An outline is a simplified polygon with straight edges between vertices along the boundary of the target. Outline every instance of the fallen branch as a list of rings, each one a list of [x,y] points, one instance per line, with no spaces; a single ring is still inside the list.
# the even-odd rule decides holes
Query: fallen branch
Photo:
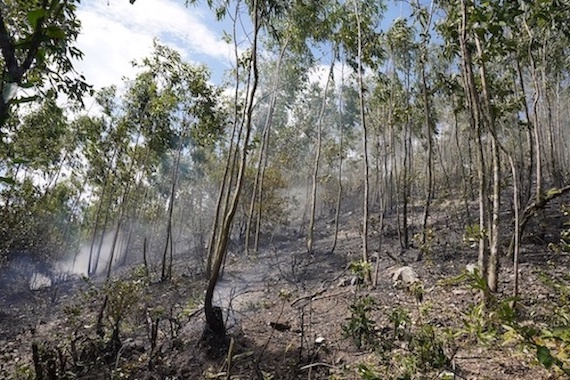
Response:
[[[296,304],[304,300],[311,300],[320,295],[324,293],[328,290],[328,288],[324,288],[314,293],[307,295],[299,297],[293,301],[291,303],[291,307],[295,307]],[[300,307],[304,307],[304,304],[303,306]]]
[[[519,241],[523,234],[525,228],[527,224],[535,214],[536,212],[545,208],[549,202],[566,194],[570,192],[570,184],[560,188],[554,188],[547,191],[545,195],[541,196],[536,200],[527,206],[524,211],[521,217],[519,225]],[[511,257],[513,256],[514,244],[515,236],[513,236],[510,243],[508,252]]]
[[[300,367],[299,370],[305,370],[321,366],[330,368],[334,368],[336,367],[332,365],[327,363],[321,362],[316,362],[318,363],[313,363]]]

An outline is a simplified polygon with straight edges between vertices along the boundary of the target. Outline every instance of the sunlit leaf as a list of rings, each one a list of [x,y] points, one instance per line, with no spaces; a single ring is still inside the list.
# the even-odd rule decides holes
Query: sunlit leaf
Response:
[[[66,37],[65,31],[63,29],[56,26],[49,26],[46,30],[46,35],[51,38],[54,39],[65,39]]]
[[[539,345],[538,347],[537,345],[537,358],[542,365],[547,369],[551,367],[555,360],[555,358],[551,355],[550,351],[547,347]]]
[[[6,177],[0,176],[0,183],[2,183],[10,185],[15,185],[16,183],[14,179],[10,177]]]
[[[28,12],[27,17],[29,24],[33,27],[31,28],[36,29],[39,21],[46,15],[46,10],[44,9],[35,9]]]

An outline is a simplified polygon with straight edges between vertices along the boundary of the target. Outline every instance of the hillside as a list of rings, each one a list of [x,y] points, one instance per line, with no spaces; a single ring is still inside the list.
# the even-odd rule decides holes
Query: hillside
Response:
[[[376,286],[359,282],[350,264],[358,263],[361,241],[358,229],[342,228],[335,252],[330,253],[331,235],[319,234],[314,255],[307,254],[303,239],[293,235],[282,236],[256,256],[230,254],[223,276],[217,288],[216,303],[221,306],[228,331],[228,345],[224,352],[211,352],[201,339],[204,323],[201,302],[205,285],[192,257],[179,257],[175,262],[172,279],[165,283],[158,282],[156,270],[147,278],[141,266],[125,271],[112,281],[108,292],[101,281],[70,280],[44,289],[2,296],[0,320],[0,377],[7,379],[112,379],[197,379],[201,378],[260,379],[553,379],[564,377],[555,364],[548,370],[538,362],[537,345],[544,345],[568,368],[566,339],[558,342],[547,337],[543,331],[554,331],[569,313],[567,304],[570,257],[550,251],[546,245],[524,244],[520,267],[521,295],[515,310],[510,309],[507,302],[512,291],[512,265],[505,256],[502,260],[500,293],[486,308],[482,307],[475,276],[466,275],[466,267],[477,260],[476,252],[461,241],[462,229],[455,216],[444,213],[445,207],[439,206],[439,219],[433,223],[433,239],[423,261],[416,262],[417,248],[400,251],[396,235],[387,230],[378,260],[371,263]],[[97,336],[95,322],[104,294],[110,295],[109,316],[105,319],[103,339]],[[394,270],[408,265],[418,274],[419,282],[406,287],[407,278],[393,279]],[[118,317],[121,321],[117,347],[112,344],[112,327]],[[533,345],[518,335],[535,329]],[[37,349],[37,368],[34,363],[34,345]],[[390,227],[394,215],[385,220]],[[380,243],[376,237],[371,244]]]

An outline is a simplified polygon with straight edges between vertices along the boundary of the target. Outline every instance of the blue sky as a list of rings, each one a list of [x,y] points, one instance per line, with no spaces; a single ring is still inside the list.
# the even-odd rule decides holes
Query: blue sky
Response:
[[[230,67],[231,49],[222,39],[222,27],[217,23],[209,10],[200,6],[186,8],[183,0],[139,0],[132,6],[128,0],[92,0],[81,3],[78,10],[78,16],[82,24],[82,32],[77,41],[78,46],[85,54],[84,59],[76,64],[77,70],[85,75],[88,81],[97,88],[120,83],[123,76],[133,77],[132,61],[148,56],[152,49],[152,43],[154,38],[180,51],[185,59],[191,62],[207,64],[217,74]]]
[[[231,32],[231,22],[217,22],[212,11],[205,6],[203,1],[198,5],[186,7],[184,0],[137,0],[133,5],[127,0],[92,0],[82,2],[78,9],[78,16],[82,23],[82,32],[77,41],[79,47],[85,54],[84,60],[76,64],[77,70],[86,76],[88,82],[94,85],[96,89],[114,84],[121,86],[123,76],[134,78],[134,72],[131,66],[131,61],[143,58],[151,52],[153,39],[158,38],[160,42],[179,50],[185,60],[198,64],[206,64],[212,72],[212,81],[219,83],[223,77],[224,71],[231,67],[233,54],[232,46],[223,41],[223,30]],[[404,2],[390,2],[382,27],[386,29],[397,16],[407,16],[409,6]],[[328,57],[324,57],[323,67],[328,66]],[[246,38],[242,31],[240,38]]]

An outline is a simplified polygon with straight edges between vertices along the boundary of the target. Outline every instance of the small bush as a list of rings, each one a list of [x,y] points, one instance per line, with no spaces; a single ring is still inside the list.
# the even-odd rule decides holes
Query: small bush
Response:
[[[370,295],[358,298],[349,308],[352,315],[347,319],[347,323],[342,327],[343,337],[352,339],[358,348],[367,347],[374,347],[376,343],[375,321],[371,319],[371,314],[376,308],[376,302]]]

